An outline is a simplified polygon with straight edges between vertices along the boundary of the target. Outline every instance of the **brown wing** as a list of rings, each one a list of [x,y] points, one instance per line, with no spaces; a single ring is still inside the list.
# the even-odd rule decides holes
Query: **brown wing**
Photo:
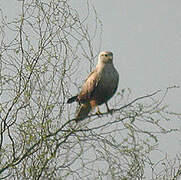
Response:
[[[98,73],[96,69],[95,70],[91,72],[91,73],[87,78],[84,83],[82,87],[82,89],[79,95],[78,96],[79,101],[83,103],[89,101],[93,92],[94,92],[98,84],[100,78],[100,74]]]

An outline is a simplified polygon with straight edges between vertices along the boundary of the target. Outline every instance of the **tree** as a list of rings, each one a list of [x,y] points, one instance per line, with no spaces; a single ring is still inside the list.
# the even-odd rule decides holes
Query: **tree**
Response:
[[[114,105],[113,114],[103,112],[101,118],[95,114],[90,115],[88,119],[76,125],[73,118],[73,113],[75,109],[74,105],[68,106],[66,102],[72,91],[79,88],[80,81],[79,79],[80,75],[79,70],[83,64],[89,64],[89,70],[91,70],[100,48],[101,40],[102,25],[93,6],[90,6],[89,1],[84,4],[87,9],[86,13],[81,16],[76,8],[72,6],[70,1],[66,0],[62,1],[58,0],[41,1],[31,0],[24,0],[17,2],[21,4],[20,14],[11,21],[1,12],[0,40],[1,44],[0,50],[1,90],[0,115],[1,119],[0,124],[0,179],[96,179],[100,178],[115,179],[144,179],[147,173],[146,168],[152,168],[152,179],[158,178],[163,179],[168,174],[170,179],[175,179],[180,176],[180,160],[178,156],[171,167],[169,164],[170,160],[165,159],[165,163],[166,171],[156,172],[156,164],[150,159],[151,154],[156,148],[159,143],[158,133],[174,133],[177,129],[167,130],[162,122],[176,116],[180,118],[180,114],[168,113],[166,104],[164,106],[163,100],[169,90],[174,88],[168,88],[164,91],[159,90],[151,94],[133,99],[130,98],[130,91],[125,89],[118,93],[114,99]]]

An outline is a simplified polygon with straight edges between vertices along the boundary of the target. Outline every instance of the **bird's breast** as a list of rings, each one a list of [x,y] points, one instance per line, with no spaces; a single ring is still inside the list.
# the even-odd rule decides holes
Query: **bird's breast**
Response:
[[[110,66],[106,67],[102,70],[100,79],[98,85],[96,89],[97,93],[95,94],[99,95],[99,104],[101,104],[107,101],[113,96],[117,89],[119,79],[119,75],[116,70],[113,66]]]

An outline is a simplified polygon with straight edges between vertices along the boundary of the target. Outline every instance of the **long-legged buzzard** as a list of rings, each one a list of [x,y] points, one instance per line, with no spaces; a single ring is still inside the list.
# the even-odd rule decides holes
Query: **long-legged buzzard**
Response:
[[[84,119],[88,116],[89,112],[96,107],[98,115],[100,113],[98,105],[105,103],[108,111],[109,111],[109,106],[108,108],[107,102],[115,93],[118,87],[119,75],[113,64],[113,54],[114,53],[105,51],[100,53],[98,59],[98,63],[95,69],[95,70],[92,71],[83,84],[81,92],[79,94],[68,99],[67,103],[71,103],[76,101],[79,102],[80,106],[76,114],[76,122]]]

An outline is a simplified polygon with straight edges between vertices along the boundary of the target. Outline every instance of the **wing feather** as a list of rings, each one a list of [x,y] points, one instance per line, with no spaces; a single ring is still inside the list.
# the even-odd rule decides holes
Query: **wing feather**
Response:
[[[98,85],[100,78],[100,73],[98,73],[96,69],[93,71],[92,71],[85,81],[82,87],[82,89],[79,95],[78,94],[78,98],[80,102],[84,102],[88,101],[91,97],[92,93],[96,90],[96,88]]]

